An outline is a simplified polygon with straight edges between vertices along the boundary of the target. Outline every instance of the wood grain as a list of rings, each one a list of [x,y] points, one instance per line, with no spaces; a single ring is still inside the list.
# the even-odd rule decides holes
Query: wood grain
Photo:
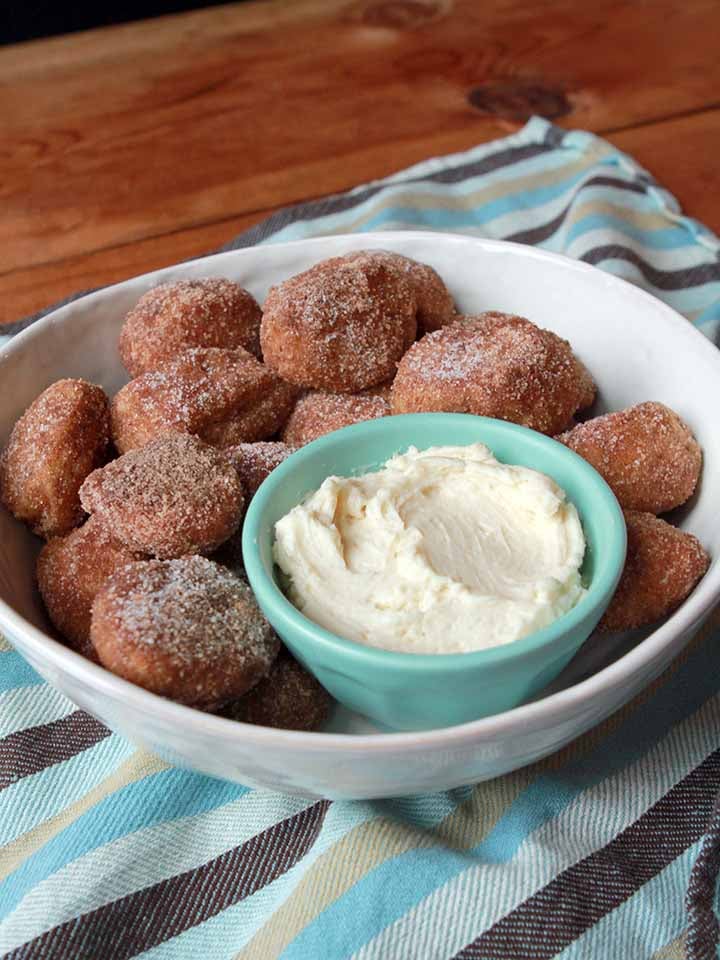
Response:
[[[673,121],[651,124],[611,134],[606,137],[622,150],[631,154],[679,199],[684,212],[700,220],[720,235],[720,167],[717,160],[720,150],[720,108]]]
[[[619,132],[617,143],[635,154],[697,214],[716,224],[717,200],[704,196],[698,184],[714,182],[710,137],[718,141],[717,111],[710,109],[720,88],[720,59],[716,54],[720,7],[715,0],[599,0],[589,5],[570,0],[455,0],[276,0],[234,5],[0,49],[0,251],[0,321],[12,320],[74,289],[103,283],[209,250],[276,207],[347,188],[433,155],[465,148],[509,132],[534,110],[553,117],[564,125]],[[687,147],[673,139],[675,129],[693,140]]]
[[[51,262],[13,270],[0,277],[0,322],[9,322],[43,307],[73,292],[115,282],[186,259],[210,253],[274,211],[267,209],[201,226],[178,230],[132,243],[117,245]],[[609,139],[623,150],[633,155],[681,200],[685,211],[720,233],[720,173],[717,162],[717,145],[720,141],[720,109],[680,119],[657,123],[609,135]],[[432,154],[438,154],[472,145],[460,136],[405,144],[406,152],[397,164],[401,167]]]
[[[77,291],[87,291],[215,251],[241,232],[269,215],[273,211],[268,210],[136,241],[14,270],[0,277],[0,325],[28,315]]]

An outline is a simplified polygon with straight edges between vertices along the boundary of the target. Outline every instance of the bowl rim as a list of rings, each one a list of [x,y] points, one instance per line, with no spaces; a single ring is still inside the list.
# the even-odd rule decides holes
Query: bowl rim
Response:
[[[628,653],[585,679],[548,696],[501,713],[454,726],[404,732],[360,734],[291,731],[247,724],[205,713],[155,695],[115,675],[68,648],[25,619],[0,597],[0,628],[19,636],[45,666],[70,675],[73,680],[170,726],[192,728],[194,734],[243,744],[250,748],[278,748],[316,753],[382,753],[402,751],[455,750],[495,741],[524,728],[559,725],[584,704],[612,690],[625,679],[652,668],[673,638],[689,632],[707,617],[720,598],[720,559],[715,558],[702,581],[679,609]],[[653,308],[656,328],[671,327],[695,354],[702,354],[720,375],[720,350],[674,308],[631,283],[587,263],[556,253],[516,242],[469,236],[461,233],[414,231],[379,231],[308,238],[269,245],[261,249],[271,255],[273,249],[326,247],[328,240],[349,242],[348,249],[367,247],[383,248],[388,242],[401,246],[407,241],[417,240],[452,246],[474,246],[479,253],[502,253],[547,262],[589,277],[621,292],[631,309],[633,302]],[[212,262],[212,269],[221,269],[223,263],[257,251],[252,247],[202,257],[139,275],[101,289],[56,308],[0,347],[0,364],[55,324],[66,322],[81,305],[89,309],[122,286],[141,280],[150,285],[181,274],[192,266]]]
[[[346,661],[413,675],[462,671],[500,666],[539,651],[551,652],[579,623],[602,605],[603,612],[622,572],[626,551],[626,526],[620,505],[607,483],[595,469],[572,450],[550,437],[523,426],[498,419],[462,413],[429,412],[395,415],[361,422],[323,436],[295,451],[274,470],[260,486],[250,502],[244,521],[242,536],[243,563],[252,589],[281,625],[292,629],[319,652],[341,654]],[[546,626],[512,642],[478,650],[440,654],[395,651],[363,644],[344,637],[316,623],[296,608],[265,569],[260,556],[259,537],[262,514],[279,489],[310,457],[351,445],[370,436],[394,431],[401,420],[407,427],[408,438],[401,449],[413,446],[412,432],[429,424],[439,426],[452,422],[478,430],[476,442],[485,444],[492,450],[492,442],[482,434],[504,434],[514,438],[518,447],[548,450],[579,472],[587,501],[584,512],[598,511],[607,530],[608,544],[596,560],[597,566],[591,584],[576,605]]]

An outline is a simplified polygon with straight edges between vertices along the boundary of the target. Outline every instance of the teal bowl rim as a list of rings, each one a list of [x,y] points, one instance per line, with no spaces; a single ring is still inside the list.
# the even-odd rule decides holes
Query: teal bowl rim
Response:
[[[263,609],[272,611],[268,619],[281,633],[285,627],[298,633],[318,649],[323,648],[333,653],[340,651],[348,658],[388,668],[398,668],[412,672],[465,670],[475,666],[498,665],[543,648],[571,632],[587,616],[602,606],[598,619],[604,611],[618,583],[625,561],[627,542],[626,527],[621,507],[607,483],[595,469],[572,450],[552,438],[531,429],[506,421],[469,414],[447,413],[418,413],[396,415],[362,422],[325,435],[297,450],[279,465],[260,486],[251,501],[245,517],[242,535],[242,555],[248,580]],[[446,654],[424,654],[394,651],[364,645],[335,634],[306,617],[290,602],[272,576],[268,575],[261,560],[258,542],[260,519],[267,503],[288,477],[301,466],[308,453],[357,440],[369,433],[382,432],[388,423],[400,420],[421,422],[444,420],[449,418],[471,421],[476,424],[490,424],[540,448],[552,446],[554,452],[571,460],[584,477],[599,506],[607,514],[609,546],[596,560],[597,565],[592,584],[577,605],[547,626],[511,643],[475,651]],[[411,422],[408,426],[407,446],[413,446]]]

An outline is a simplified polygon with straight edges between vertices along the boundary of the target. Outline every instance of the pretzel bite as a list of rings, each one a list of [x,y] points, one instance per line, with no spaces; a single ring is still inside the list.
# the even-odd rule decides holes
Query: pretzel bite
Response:
[[[109,446],[109,422],[107,397],[100,387],[82,380],[65,379],[53,383],[32,403],[15,425],[0,459],[0,500],[14,516],[27,523],[35,533],[46,538],[66,533],[81,523],[84,515],[77,492],[87,475],[106,460]]]
[[[285,459],[296,449],[282,442],[258,442],[237,445],[223,450],[230,463],[234,466],[241,480],[247,501],[251,500],[262,482]],[[229,569],[242,578],[246,578],[242,552],[242,526],[214,552],[211,558]]]
[[[708,569],[709,557],[697,538],[646,512],[625,511],[628,538],[627,557],[622,576],[615,594],[599,625],[599,630],[610,631],[629,630],[652,623],[671,613],[685,600]]]
[[[383,397],[370,392],[363,394],[333,394],[314,391],[306,394],[298,400],[284,428],[282,435],[285,442],[297,446],[302,446],[323,435],[355,423],[390,415],[390,403]]]
[[[245,350],[225,350],[218,348],[194,348],[131,381],[119,391],[112,402],[112,428],[114,441],[119,451],[124,453],[164,434],[173,433],[193,433],[215,446],[226,446],[269,438],[282,427],[291,410],[298,392],[297,388],[282,380]]]
[[[231,536],[240,524],[244,503],[241,483],[236,471],[222,453],[192,436],[170,434],[126,454],[92,473],[82,485],[80,493],[82,503],[87,511],[97,517],[109,532],[129,549],[161,558],[174,558],[189,554],[210,552]]]
[[[333,700],[316,678],[291,656],[283,647],[267,676],[239,700],[229,705],[223,713],[230,718],[247,723],[290,730],[313,731],[321,727],[328,717]]]
[[[247,578],[242,551],[242,524],[236,532],[208,556],[212,561],[223,566],[234,575],[247,582]]]
[[[190,705],[216,707],[241,696],[266,675],[281,646],[277,636],[263,616],[248,585],[206,558],[194,556],[167,561],[142,561],[125,566],[110,577],[95,598],[92,610],[91,639],[101,663],[110,671],[154,693]]]
[[[247,499],[251,499],[261,484],[277,466],[295,451],[295,447],[283,442],[272,441],[268,442],[244,443],[235,446],[226,448],[224,452],[237,471],[242,483]]]
[[[392,408],[394,413],[446,411],[489,416],[517,423],[547,434],[559,433],[578,409],[589,406],[594,399],[595,387],[589,373],[573,353],[567,341],[521,317],[497,312],[490,312],[459,320],[425,336],[411,347],[400,362],[392,389]]]
[[[577,425],[568,432],[562,434],[556,438],[588,461],[606,479],[623,508],[656,514],[668,511],[687,501],[694,491],[699,477],[702,463],[701,450],[690,429],[674,411],[659,402],[645,402],[621,411],[607,414]]]
[[[377,258],[336,257],[322,262],[272,288],[265,302],[261,330],[261,346],[265,362],[283,378],[302,387],[350,393],[381,383],[393,376],[397,362],[414,339],[417,331],[415,296],[409,281],[397,267]]]
[[[193,347],[245,348],[256,357],[260,356],[259,334],[261,315],[260,307],[250,293],[234,282],[223,277],[193,280],[183,280],[162,284],[145,293],[128,313],[119,338],[119,350],[122,362],[132,377],[137,377]]]
[[[390,405],[392,385],[393,380],[389,380],[370,388],[365,389],[354,396],[375,396],[383,398]]]
[[[96,518],[91,517],[86,523],[65,536],[51,539],[43,548],[38,556],[36,570],[38,586],[50,619],[71,648],[92,660],[98,660],[90,639],[91,606],[95,596],[109,577],[126,564],[143,558],[142,554],[130,550],[110,536]]]
[[[416,318],[419,335],[438,329],[457,318],[457,313],[453,299],[440,276],[431,266],[396,253],[384,250],[363,250],[345,256],[349,262],[362,262],[374,258],[393,266],[407,277],[414,294],[416,305]]]

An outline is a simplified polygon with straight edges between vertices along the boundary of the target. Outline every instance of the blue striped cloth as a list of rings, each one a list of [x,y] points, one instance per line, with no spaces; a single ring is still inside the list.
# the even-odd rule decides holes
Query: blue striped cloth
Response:
[[[720,680],[717,651],[720,622],[717,616],[663,676],[624,709],[553,757],[491,782],[434,795],[379,802],[319,802],[254,791],[172,768],[108,731],[41,681],[16,653],[0,642],[0,951],[4,957],[84,960],[270,960],[355,960],[601,958],[609,960],[706,960],[717,952],[720,812],[714,804],[720,782]],[[232,242],[230,248],[347,231],[414,228],[457,231],[530,243],[578,257],[641,285],[674,306],[714,339],[720,327],[720,241],[702,225],[682,215],[675,200],[628,156],[586,132],[564,132],[536,118],[517,134],[459,155],[440,157],[345,194],[282,211]]]

